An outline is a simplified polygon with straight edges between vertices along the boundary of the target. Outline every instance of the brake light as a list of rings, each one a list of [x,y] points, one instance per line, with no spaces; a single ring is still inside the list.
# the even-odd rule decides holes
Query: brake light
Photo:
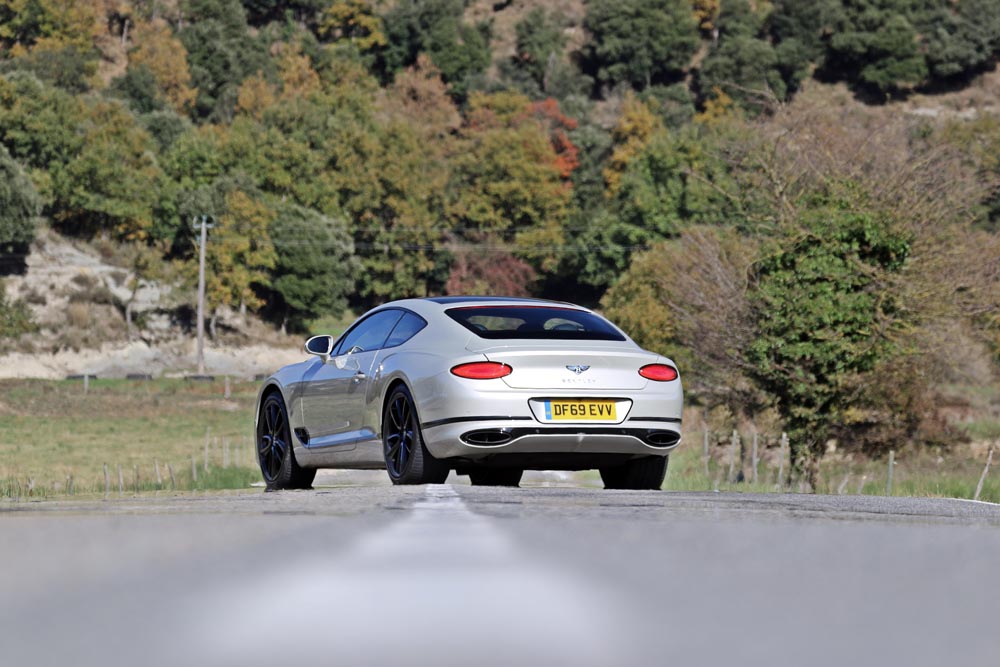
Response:
[[[677,379],[678,373],[676,369],[671,366],[663,364],[651,364],[641,367],[638,372],[641,376],[650,380],[665,382],[671,381]]]
[[[493,362],[473,362],[456,366],[451,369],[451,373],[459,377],[470,379],[496,379],[504,377],[508,375],[512,372],[512,367],[503,363]]]

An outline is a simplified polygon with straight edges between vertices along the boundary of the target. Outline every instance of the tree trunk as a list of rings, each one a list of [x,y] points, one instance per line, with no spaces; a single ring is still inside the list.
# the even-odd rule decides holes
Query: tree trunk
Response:
[[[133,299],[131,299],[126,303],[125,310],[125,315],[128,339],[130,342],[134,340],[134,331],[132,314],[133,304]]]

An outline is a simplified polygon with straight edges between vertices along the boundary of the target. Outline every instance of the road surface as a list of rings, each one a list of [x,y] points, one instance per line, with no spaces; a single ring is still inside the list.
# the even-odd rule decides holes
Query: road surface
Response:
[[[609,491],[585,487],[475,488],[460,484],[392,488],[377,475],[321,477],[326,484],[315,491],[0,504],[0,664],[5,665],[539,665],[991,665],[1000,661],[1000,506],[957,500]]]

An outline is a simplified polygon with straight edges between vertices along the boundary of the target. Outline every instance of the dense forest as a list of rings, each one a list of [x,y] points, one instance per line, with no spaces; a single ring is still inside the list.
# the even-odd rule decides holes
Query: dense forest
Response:
[[[933,441],[947,436],[931,412],[935,381],[961,380],[996,349],[1000,266],[1000,110],[974,106],[955,114],[903,114],[898,111],[913,95],[944,96],[981,88],[1000,57],[1000,0],[498,0],[0,0],[0,250],[8,271],[27,254],[40,219],[64,235],[117,244],[119,259],[141,276],[191,280],[196,273],[195,218],[211,216],[208,297],[213,307],[243,307],[292,330],[305,330],[314,318],[402,297],[462,293],[537,295],[599,306],[644,345],[677,358],[692,396],[707,405],[724,405],[739,420],[774,407],[794,438],[797,464],[806,471],[829,437],[841,437],[873,451],[905,441]],[[30,313],[0,294],[0,335],[13,336],[31,328]],[[982,350],[972,361],[956,362],[955,348]]]

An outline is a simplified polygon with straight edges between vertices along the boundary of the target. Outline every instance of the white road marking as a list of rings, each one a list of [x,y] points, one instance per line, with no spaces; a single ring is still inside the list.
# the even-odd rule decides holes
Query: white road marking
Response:
[[[314,553],[299,559],[292,557],[276,573],[235,591],[213,591],[184,615],[193,625],[183,632],[197,634],[196,642],[208,664],[270,664],[277,655],[284,661],[317,660],[322,664],[418,665],[427,664],[509,665],[518,662],[552,665],[605,665],[629,663],[628,620],[619,613],[623,604],[588,581],[573,579],[573,572],[527,557],[493,520],[473,513],[450,485],[427,486],[426,495],[403,519],[364,537],[346,552],[330,559]]]

